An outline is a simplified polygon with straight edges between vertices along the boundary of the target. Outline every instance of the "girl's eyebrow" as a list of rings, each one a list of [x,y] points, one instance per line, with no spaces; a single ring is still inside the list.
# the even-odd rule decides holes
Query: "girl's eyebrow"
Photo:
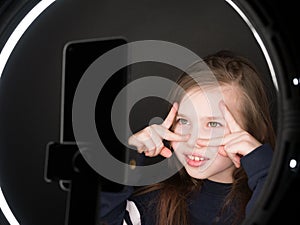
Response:
[[[177,114],[177,117],[188,117],[186,115],[182,114]]]
[[[207,117],[203,117],[206,118],[209,120],[225,120],[225,118],[224,117],[220,117],[211,116]]]
[[[225,118],[221,116],[205,116],[200,118],[202,119],[200,120],[225,120]],[[177,114],[177,117],[183,117],[187,118],[188,116],[185,115],[180,113],[181,114]]]

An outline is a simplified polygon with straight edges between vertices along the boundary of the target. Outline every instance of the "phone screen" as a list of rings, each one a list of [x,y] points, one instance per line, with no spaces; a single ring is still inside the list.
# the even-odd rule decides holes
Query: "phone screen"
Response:
[[[83,40],[70,42],[65,46],[64,50],[62,90],[60,142],[76,142],[73,131],[72,122],[72,105],[75,92],[81,78],[90,65],[103,54],[114,48],[127,43],[127,41],[123,38],[114,38],[94,40]],[[118,139],[115,134],[111,121],[111,112],[114,100],[123,87],[125,87],[128,82],[128,68],[122,68],[114,74],[113,73],[99,92],[95,110],[95,121],[97,130],[101,141],[109,153],[122,162],[128,162],[128,151],[126,151],[125,147]],[[104,178],[101,181],[102,189],[110,191],[117,191],[124,187],[123,185],[115,183]],[[124,99],[124,111],[126,106],[126,99]],[[119,120],[126,122],[126,118]],[[123,60],[127,60],[126,55]],[[124,114],[120,113],[120,117]]]

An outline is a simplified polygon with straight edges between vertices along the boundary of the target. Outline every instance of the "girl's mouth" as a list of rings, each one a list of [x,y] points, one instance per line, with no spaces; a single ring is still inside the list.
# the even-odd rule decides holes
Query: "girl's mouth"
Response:
[[[199,167],[205,164],[209,159],[206,157],[199,155],[185,155],[186,161],[189,166],[194,167]]]

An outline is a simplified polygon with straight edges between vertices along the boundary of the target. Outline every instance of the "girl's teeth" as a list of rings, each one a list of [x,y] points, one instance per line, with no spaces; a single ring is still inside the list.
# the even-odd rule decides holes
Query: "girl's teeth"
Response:
[[[188,155],[188,157],[190,160],[197,161],[202,161],[205,159],[202,157],[195,156],[191,155]]]
[[[188,155],[188,158],[192,160],[195,160],[195,157],[191,155]]]

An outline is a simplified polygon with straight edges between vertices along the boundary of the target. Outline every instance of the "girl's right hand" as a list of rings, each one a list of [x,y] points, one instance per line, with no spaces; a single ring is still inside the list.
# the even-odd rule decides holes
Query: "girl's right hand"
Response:
[[[169,113],[161,125],[155,124],[151,125],[136,133],[129,137],[128,144],[136,147],[139,153],[144,152],[146,156],[153,157],[159,154],[163,156],[168,158],[172,155],[172,151],[168,147],[164,146],[163,140],[181,142],[187,141],[189,139],[189,135],[183,135],[177,134],[169,130],[172,125],[174,120],[176,116],[176,113],[178,109],[178,104],[174,103]]]

